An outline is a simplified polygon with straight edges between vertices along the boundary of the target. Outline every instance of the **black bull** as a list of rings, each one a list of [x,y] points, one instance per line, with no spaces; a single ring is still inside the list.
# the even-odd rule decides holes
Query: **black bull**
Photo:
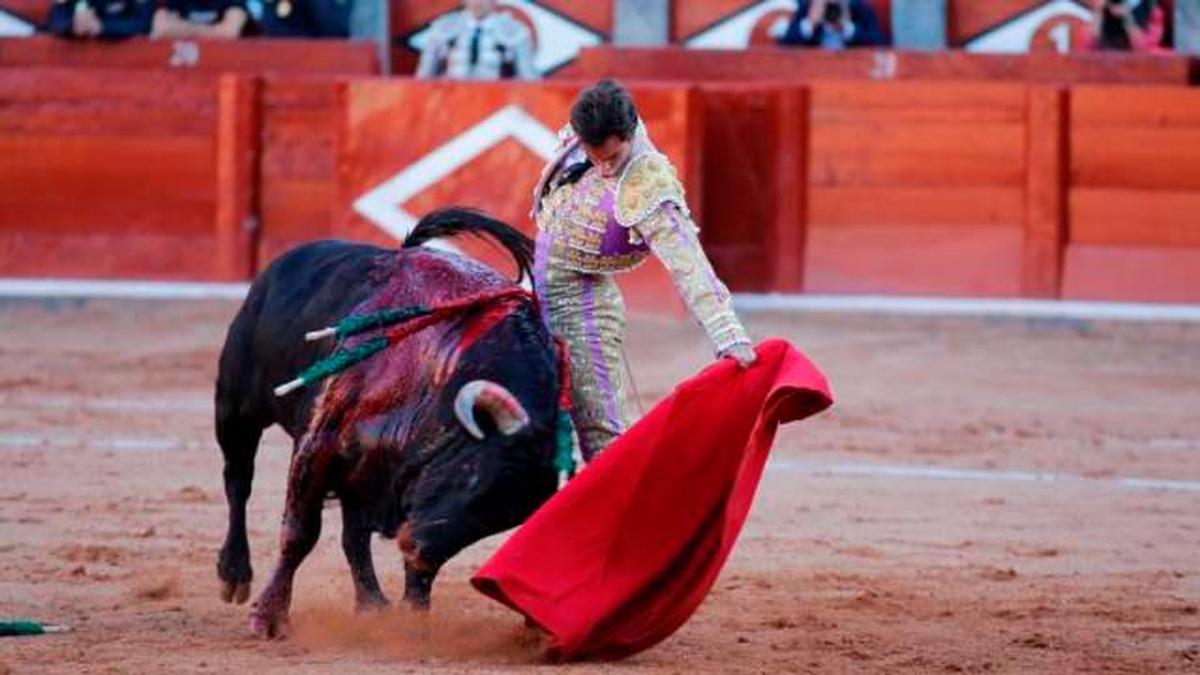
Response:
[[[257,446],[264,429],[277,422],[295,441],[277,567],[251,612],[253,631],[268,638],[285,632],[294,572],[319,538],[323,501],[331,495],[340,499],[343,521],[342,547],[350,566],[359,608],[387,606],[369,553],[371,533],[398,538],[405,560],[407,602],[427,607],[432,584],[440,567],[464,546],[521,523],[556,490],[554,454],[559,382],[554,344],[531,301],[519,300],[499,313],[475,310],[424,328],[327,382],[279,397],[271,390],[330,352],[333,344],[305,343],[304,332],[328,326],[362,307],[432,305],[513,286],[496,272],[460,256],[417,246],[430,239],[462,233],[491,236],[509,250],[525,273],[530,268],[530,240],[505,225],[472,211],[448,210],[425,217],[398,251],[328,240],[301,246],[278,259],[258,278],[230,328],[220,359],[216,390],[216,435],[223,454],[230,527],[217,566],[225,601],[246,602],[252,576],[246,529],[246,504],[251,492]]]

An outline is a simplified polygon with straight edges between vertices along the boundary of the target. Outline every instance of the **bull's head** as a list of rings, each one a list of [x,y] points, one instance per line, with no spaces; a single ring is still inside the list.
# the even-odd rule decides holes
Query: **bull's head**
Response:
[[[421,421],[404,453],[415,453],[421,458],[417,476],[402,489],[401,506],[405,522],[397,537],[406,562],[406,599],[418,606],[428,603],[431,584],[438,570],[449,558],[476,541],[520,524],[556,490],[558,476],[553,462],[558,396],[558,376],[553,344],[531,307],[514,312],[464,351],[445,391],[436,392],[431,414]]]

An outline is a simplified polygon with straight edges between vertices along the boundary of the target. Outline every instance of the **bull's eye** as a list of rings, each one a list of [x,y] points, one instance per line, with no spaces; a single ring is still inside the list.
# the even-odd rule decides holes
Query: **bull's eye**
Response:
[[[458,475],[455,481],[459,490],[469,490],[477,485],[479,481],[479,466],[474,462],[469,462],[461,465]]]

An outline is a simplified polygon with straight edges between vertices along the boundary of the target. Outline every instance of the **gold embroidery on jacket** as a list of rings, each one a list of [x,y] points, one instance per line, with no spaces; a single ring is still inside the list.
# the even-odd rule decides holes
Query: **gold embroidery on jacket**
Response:
[[[674,203],[685,215],[689,215],[686,202],[684,189],[669,161],[659,153],[651,152],[633,159],[618,182],[616,204],[616,219],[624,227],[633,227],[647,218],[665,203]]]
[[[617,255],[602,255],[602,247],[611,215],[603,206],[606,193],[614,188],[613,184],[594,171],[590,171],[574,183],[555,187],[544,199],[537,218],[539,228],[553,237],[549,255],[553,265],[582,272],[595,273],[614,273],[630,270],[646,259],[649,253],[645,250],[636,250]]]

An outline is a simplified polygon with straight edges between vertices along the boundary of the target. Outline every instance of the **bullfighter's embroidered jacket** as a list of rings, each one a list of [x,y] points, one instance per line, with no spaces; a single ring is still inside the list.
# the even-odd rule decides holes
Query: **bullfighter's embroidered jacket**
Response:
[[[585,455],[599,451],[627,427],[633,415],[628,404],[629,380],[621,359],[625,310],[612,276],[636,268],[653,253],[670,272],[678,292],[718,352],[751,341],[732,308],[731,295],[715,273],[700,244],[698,230],[691,217],[682,184],[668,159],[655,148],[641,123],[632,142],[631,157],[616,177],[606,179],[588,165],[580,142],[568,125],[559,133],[560,146],[535,188],[533,214],[538,226],[535,285],[552,330],[566,339],[570,348],[577,410],[576,422]]]

